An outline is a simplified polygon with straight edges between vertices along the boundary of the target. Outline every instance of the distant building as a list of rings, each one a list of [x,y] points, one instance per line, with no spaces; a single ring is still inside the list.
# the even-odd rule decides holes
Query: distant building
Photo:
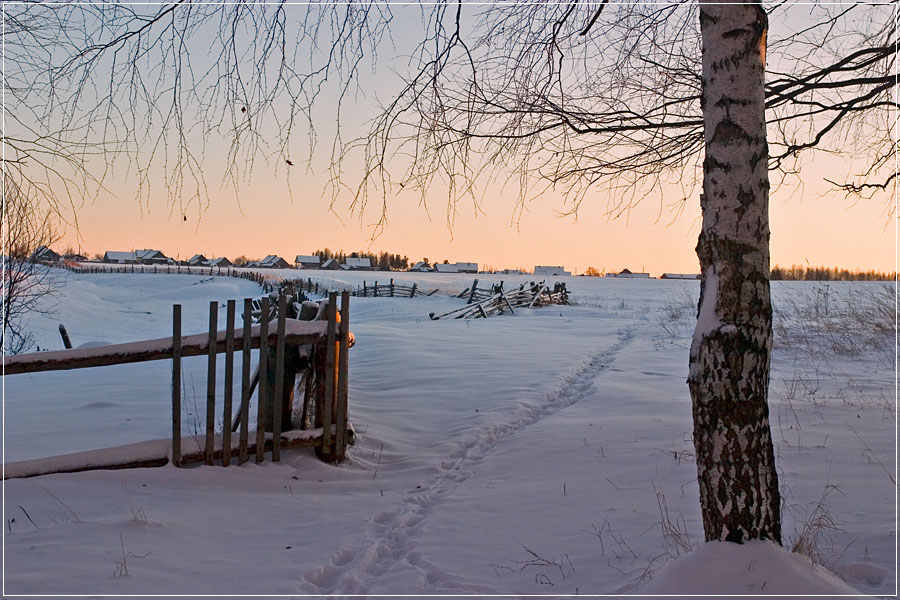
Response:
[[[496,273],[500,274],[519,275],[524,274],[522,270],[518,269],[506,269],[499,271]]]
[[[114,251],[105,251],[102,262],[121,264],[133,264],[137,262],[137,260],[134,252]]]
[[[233,263],[226,257],[216,257],[218,258],[209,259],[209,265],[213,267],[222,268],[232,267]]]
[[[347,257],[344,263],[344,267],[349,270],[371,270],[371,263],[368,257],[357,258],[353,258]]]
[[[321,264],[320,269],[323,270],[340,270],[344,267],[334,259],[328,259],[323,263]]]
[[[295,260],[295,267],[302,269],[307,269],[318,270],[321,266],[321,260],[319,256],[315,255],[296,255]]]
[[[456,262],[457,272],[462,273],[478,273],[478,263],[464,262]]]
[[[247,264],[248,267],[257,268],[262,268],[283,269],[290,268],[290,265],[282,257],[275,255],[267,255],[266,257],[260,260],[251,262]]]
[[[409,270],[411,272],[430,272],[434,270],[428,263],[423,261],[419,261],[412,266]]]
[[[142,264],[167,264],[174,261],[165,256],[161,251],[150,249],[142,249],[140,250],[135,250],[133,254],[134,254],[136,262]]]
[[[87,257],[79,253],[73,253],[71,254],[64,254],[62,257],[64,260],[76,262],[85,262],[89,260]]]
[[[32,253],[31,258],[33,261],[48,262],[56,262],[60,260],[60,255],[51,249],[45,246],[40,246]]]
[[[660,277],[660,279],[667,279],[690,280],[696,280],[700,279],[700,274],[689,274],[667,273],[663,273]]]
[[[628,278],[644,278],[649,279],[650,277],[649,273],[635,273],[626,268],[618,273],[607,273],[605,277]]]
[[[189,259],[188,258],[187,265],[190,266],[210,266],[210,262],[204,255],[200,254],[196,254]]]
[[[563,266],[535,266],[533,274],[536,276],[540,275],[549,276],[570,276],[572,272],[565,271]]]
[[[457,264],[443,263],[439,263],[434,265],[436,272],[441,273],[459,273]]]

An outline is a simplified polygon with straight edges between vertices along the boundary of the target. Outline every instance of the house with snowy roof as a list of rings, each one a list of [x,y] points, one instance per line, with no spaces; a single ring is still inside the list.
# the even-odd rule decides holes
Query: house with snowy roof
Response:
[[[48,262],[56,262],[60,260],[60,255],[48,247],[44,246],[39,246],[31,255],[31,261]]]
[[[319,256],[315,255],[296,255],[294,264],[298,269],[317,270],[321,268],[321,260]]]
[[[466,262],[456,262],[457,272],[462,273],[478,273],[478,263]]]
[[[248,267],[261,268],[276,268],[281,269],[290,268],[290,265],[282,257],[275,255],[268,255],[264,258],[247,264]]]
[[[210,266],[215,267],[221,268],[232,267],[233,263],[228,258],[223,256],[224,257],[219,257],[208,260]]]
[[[371,270],[371,263],[369,257],[353,258],[349,257],[344,260],[344,267],[349,270]]]
[[[700,274],[692,274],[670,273],[663,273],[660,277],[660,279],[666,279],[689,280],[696,280],[700,279]]]
[[[135,250],[134,255],[137,263],[144,264],[168,264],[174,261],[164,255],[161,251],[152,249],[143,249],[139,250]]]
[[[418,261],[408,270],[411,272],[431,272],[434,270],[427,262],[423,261]]]
[[[320,267],[321,270],[342,270],[343,266],[334,259],[328,259],[322,263]]]
[[[123,251],[106,251],[103,256],[102,260],[103,262],[119,264],[135,264],[137,261],[134,251],[127,252]]]
[[[649,279],[650,277],[649,273],[637,273],[633,272],[626,268],[621,271],[617,273],[607,273],[605,277],[628,278],[636,278]]]
[[[201,254],[196,254],[187,260],[187,266],[209,266],[210,264],[209,260],[205,256]]]
[[[570,276],[571,272],[567,271],[561,266],[535,266],[533,273],[536,276],[540,275],[547,276]]]
[[[459,273],[458,269],[457,264],[453,263],[438,263],[434,265],[436,272],[441,273]]]

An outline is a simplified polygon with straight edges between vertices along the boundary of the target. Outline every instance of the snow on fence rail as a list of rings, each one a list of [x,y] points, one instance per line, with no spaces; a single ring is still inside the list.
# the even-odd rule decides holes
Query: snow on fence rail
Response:
[[[337,293],[331,292],[321,314],[324,320],[302,321],[289,318],[287,296],[279,296],[275,331],[269,331],[269,320],[263,319],[256,325],[252,325],[252,299],[244,299],[243,328],[235,329],[235,300],[227,301],[226,331],[217,331],[217,301],[210,302],[210,325],[208,334],[181,335],[181,305],[173,305],[173,337],[88,348],[17,355],[5,359],[3,375],[74,369],[166,359],[172,359],[172,447],[159,441],[5,465],[4,477],[24,477],[55,472],[161,466],[171,461],[175,466],[202,461],[209,466],[219,459],[224,467],[230,464],[233,452],[232,427],[240,427],[237,450],[239,464],[245,463],[252,452],[257,462],[264,462],[264,452],[270,449],[273,462],[280,460],[280,448],[314,447],[322,460],[335,463],[345,459],[347,445],[352,443],[353,431],[348,421],[348,350],[355,340],[349,329],[349,291],[341,294],[341,311],[337,309]],[[183,453],[181,429],[181,361],[182,357],[208,355],[206,423],[206,435],[187,438],[197,449]],[[216,406],[216,356],[225,352],[225,377],[221,434],[215,434]],[[239,409],[232,420],[234,353],[240,351],[242,355],[241,394]],[[257,403],[257,430],[251,443],[248,430],[250,397],[259,380]],[[291,431],[295,389],[303,390],[300,431]],[[259,349],[257,376],[250,378],[251,349]],[[262,299],[263,314],[269,314],[267,297]]]

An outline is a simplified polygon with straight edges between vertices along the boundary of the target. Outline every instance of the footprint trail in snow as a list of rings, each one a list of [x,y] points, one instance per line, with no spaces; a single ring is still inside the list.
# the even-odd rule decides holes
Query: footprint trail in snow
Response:
[[[551,416],[589,396],[594,381],[613,363],[618,353],[634,340],[634,325],[619,330],[614,346],[589,355],[578,367],[563,377],[556,389],[546,394],[542,402],[514,410],[504,421],[491,424],[476,430],[460,443],[447,459],[440,462],[435,476],[405,499],[396,510],[378,512],[366,522],[355,541],[347,541],[331,558],[329,564],[304,574],[301,585],[308,594],[367,594],[379,578],[394,575],[408,579],[412,569],[418,592],[479,594],[497,593],[497,590],[467,582],[466,578],[426,561],[415,549],[416,530],[443,495],[471,477],[477,464],[492,450],[512,435]]]

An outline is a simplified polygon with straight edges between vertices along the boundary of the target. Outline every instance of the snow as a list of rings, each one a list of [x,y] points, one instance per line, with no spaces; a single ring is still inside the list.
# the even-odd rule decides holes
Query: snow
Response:
[[[345,465],[324,465],[311,450],[284,451],[281,463],[155,468],[46,475],[4,481],[4,594],[519,594],[848,594],[894,594],[896,585],[895,466],[896,413],[893,360],[872,350],[856,355],[811,354],[776,343],[772,374],[770,416],[784,503],[785,545],[789,547],[807,530],[816,564],[768,544],[704,544],[693,456],[690,398],[685,382],[699,285],[697,281],[563,277],[576,305],[516,310],[516,314],[471,321],[431,321],[427,315],[457,308],[463,301],[448,296],[470,285],[473,274],[302,272],[330,287],[391,279],[441,293],[419,298],[355,298],[351,300],[350,413],[358,441]],[[4,462],[22,461],[129,444],[152,444],[169,437],[171,363],[157,362],[4,377]],[[57,325],[64,322],[75,346],[93,340],[110,344],[164,338],[171,333],[171,304],[182,303],[185,335],[206,330],[208,302],[259,295],[259,287],[245,280],[181,275],[68,275],[56,319],[32,318],[31,326],[42,349],[61,349]],[[190,435],[205,394],[206,357],[184,359],[184,434]],[[808,293],[816,283],[774,283],[775,311]],[[830,302],[873,295],[878,283],[830,284]],[[525,283],[534,276],[478,276],[480,285]],[[296,270],[267,272],[267,276],[299,276]],[[116,451],[137,456],[135,446]]]

